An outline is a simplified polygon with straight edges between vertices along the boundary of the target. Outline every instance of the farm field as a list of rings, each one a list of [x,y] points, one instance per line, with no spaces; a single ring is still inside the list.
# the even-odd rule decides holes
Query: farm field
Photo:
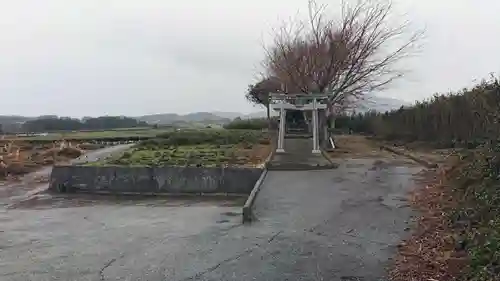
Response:
[[[89,131],[66,133],[56,133],[45,136],[40,136],[5,139],[0,140],[1,156],[0,179],[9,176],[19,176],[56,163],[65,163],[80,156],[86,151],[102,148],[108,145],[112,145],[118,141],[137,141],[139,136],[142,141],[124,153],[109,158],[86,164],[91,165],[148,166],[162,166],[166,165],[179,166],[198,166],[211,167],[223,165],[253,167],[261,165],[271,152],[270,141],[266,134],[260,131],[250,130],[200,129],[185,129],[181,131],[170,129],[136,128],[132,129],[126,129],[102,131]]]
[[[9,136],[5,136],[4,140],[32,141],[55,141],[63,139],[70,140],[109,140],[133,138],[143,138],[145,139],[154,137],[159,134],[171,131],[173,130],[170,128],[161,128],[157,129],[153,128],[130,128],[126,129],[109,130],[99,131],[84,131],[64,132],[50,133],[45,136],[25,136],[21,137]]]
[[[259,131],[239,130],[226,130],[210,129],[208,130],[189,130],[160,134],[156,138],[143,141],[116,158],[88,164],[89,165],[146,166],[186,166],[213,167],[222,165],[231,166],[235,166],[256,167],[262,165],[265,160],[271,152],[271,143],[267,134]]]

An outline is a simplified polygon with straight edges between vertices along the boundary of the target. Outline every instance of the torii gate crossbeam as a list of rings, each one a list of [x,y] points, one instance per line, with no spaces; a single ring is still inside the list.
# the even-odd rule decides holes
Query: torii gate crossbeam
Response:
[[[287,110],[300,110],[304,111],[308,110],[312,111],[313,137],[312,153],[317,154],[321,153],[319,146],[319,132],[318,109],[327,109],[327,105],[319,102],[328,97],[328,95],[319,94],[294,94],[272,93],[269,95],[272,108],[280,111],[280,118],[278,142],[276,152],[281,153],[285,152],[284,145],[284,139],[286,131],[286,114]],[[294,100],[294,104],[287,101]]]

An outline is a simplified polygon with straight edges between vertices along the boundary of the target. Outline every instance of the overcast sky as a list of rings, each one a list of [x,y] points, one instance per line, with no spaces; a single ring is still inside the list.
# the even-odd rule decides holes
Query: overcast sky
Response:
[[[261,41],[280,20],[307,9],[307,0],[211,0],[145,0],[0,0],[0,115],[14,114],[27,115],[55,114],[64,116],[137,115],[174,112],[183,113],[198,111],[231,111],[248,112],[258,110],[245,101],[244,94],[248,84],[254,82],[262,56]],[[500,73],[500,21],[497,16],[500,6],[499,0],[401,0],[397,1],[397,12],[406,12],[416,28],[427,27],[426,38],[420,54],[407,62],[406,67],[412,70],[407,77],[382,95],[411,101],[428,97],[434,93],[458,89],[472,85],[474,79],[487,78],[490,72]],[[328,3],[331,9],[338,7],[338,0],[320,1]]]

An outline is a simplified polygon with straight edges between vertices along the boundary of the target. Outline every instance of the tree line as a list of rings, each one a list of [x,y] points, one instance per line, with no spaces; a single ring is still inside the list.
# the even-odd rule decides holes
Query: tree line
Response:
[[[67,117],[58,117],[40,118],[33,120],[26,121],[22,126],[22,131],[29,132],[40,132],[63,131],[88,130],[103,130],[124,128],[141,127],[149,126],[147,123],[133,118],[120,116],[103,116],[101,117],[80,119]]]
[[[337,118],[337,127],[346,130],[374,135],[387,140],[419,141],[436,143],[444,147],[451,147],[459,145],[475,146],[485,142],[499,139],[500,129],[499,115],[500,109],[500,84],[498,79],[485,80],[471,89],[465,89],[456,93],[436,95],[426,101],[418,102],[414,105],[383,113],[371,112],[363,114],[343,115]]]

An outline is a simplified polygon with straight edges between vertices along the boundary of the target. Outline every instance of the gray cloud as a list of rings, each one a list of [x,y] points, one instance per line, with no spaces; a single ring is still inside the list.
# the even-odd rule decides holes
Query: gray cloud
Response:
[[[0,95],[2,99],[2,114],[21,114],[26,115],[55,114],[77,116],[111,114],[134,115],[165,112],[180,112],[222,110],[247,112],[255,109],[244,100],[243,96],[248,84],[254,81],[262,54],[261,40],[280,19],[295,15],[297,9],[305,10],[307,2],[302,0],[248,1],[188,1],[152,0],[146,1],[124,0],[45,0],[5,1],[0,10]],[[416,26],[427,26],[427,34],[422,51],[418,56],[407,61],[405,67],[412,70],[405,80],[399,81],[392,89],[380,94],[408,100],[421,99],[430,95],[471,85],[474,79],[486,78],[489,72],[499,72],[500,40],[495,37],[500,31],[500,24],[494,12],[500,9],[499,1],[485,0],[479,3],[466,0],[454,1],[407,1],[398,1],[398,11],[405,11]],[[334,11],[336,1],[327,1]]]

